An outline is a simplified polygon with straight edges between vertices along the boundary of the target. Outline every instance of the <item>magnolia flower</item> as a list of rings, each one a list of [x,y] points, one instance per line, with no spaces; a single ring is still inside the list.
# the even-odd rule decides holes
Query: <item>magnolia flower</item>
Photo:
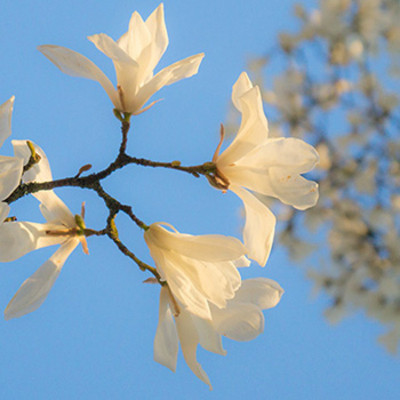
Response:
[[[84,208],[83,206],[81,216],[74,216],[63,202],[53,191],[49,190],[32,194],[40,201],[40,209],[47,222],[43,224],[27,222],[6,222],[0,228],[0,262],[6,262],[13,261],[34,250],[51,245],[60,244],[60,248],[29,278],[25,281],[9,303],[5,311],[5,320],[22,316],[35,310],[43,303],[56,280],[67,258],[81,241],[84,250],[87,254],[86,239],[83,235],[84,223]],[[47,158],[43,150],[35,145],[35,150],[41,157],[40,161],[25,173],[23,177],[25,183],[51,181],[52,179],[51,172]],[[25,141],[13,141],[15,155],[26,162],[31,155]]]
[[[116,109],[122,112],[138,114],[151,107],[155,102],[144,108],[143,107],[153,94],[163,87],[196,74],[204,54],[203,53],[192,56],[168,66],[153,76],[153,71],[168,46],[168,38],[164,18],[164,9],[162,3],[149,17],[144,22],[139,13],[134,12],[129,23],[129,30],[116,42],[105,34],[98,34],[88,37],[100,51],[112,59],[116,70],[117,80],[117,90],[103,72],[91,61],[77,52],[60,46],[48,45],[39,46],[38,49],[63,72],[73,76],[78,76],[94,80],[100,83],[107,93]]]
[[[23,169],[23,164],[21,159],[13,157],[0,156],[0,226],[8,215],[10,209],[9,205],[5,202],[3,200],[7,199],[10,194],[17,188],[20,183]],[[13,95],[11,98],[0,106],[0,148],[4,142],[11,134],[11,119],[15,97]]]
[[[229,189],[239,196],[245,205],[246,221],[244,229],[244,242],[249,251],[248,256],[264,267],[271,249],[276,219],[269,209],[262,201],[262,196],[256,197],[252,192],[277,198],[282,202],[298,209],[303,210],[316,204],[318,197],[318,185],[314,182],[309,181],[299,175],[311,170],[318,161],[318,154],[314,148],[303,141],[295,138],[268,138],[268,124],[263,110],[261,94],[258,86],[253,86],[246,73],[243,72],[233,87],[232,100],[235,106],[242,114],[241,126],[234,140],[226,150],[219,154],[223,138],[223,127],[221,131],[221,139],[213,158],[217,171],[210,181],[214,186],[224,190]]]
[[[175,311],[175,303],[167,285],[161,288],[158,325],[154,343],[154,360],[175,372],[176,367],[178,348],[179,341],[186,363],[196,376],[211,387],[210,380],[196,359],[197,345],[200,344],[205,350],[226,356],[226,352],[222,346],[221,335],[237,341],[248,341],[257,337],[264,330],[264,317],[261,310],[271,308],[277,305],[284,291],[279,284],[272,280],[264,278],[242,280],[242,286],[235,292],[235,297],[228,301],[225,308],[221,309],[210,304],[211,320],[203,319],[183,308],[178,315]]]
[[[213,305],[218,308],[225,308],[227,300],[233,298],[241,283],[241,277],[236,267],[248,266],[249,262],[244,256],[247,250],[238,239],[219,235],[208,235],[196,236],[178,233],[171,225],[164,223],[153,223],[144,234],[144,238],[148,246],[162,280],[167,281],[174,298],[189,312],[205,319],[211,319],[210,305]],[[174,232],[169,231],[160,225],[163,224],[169,226]]]

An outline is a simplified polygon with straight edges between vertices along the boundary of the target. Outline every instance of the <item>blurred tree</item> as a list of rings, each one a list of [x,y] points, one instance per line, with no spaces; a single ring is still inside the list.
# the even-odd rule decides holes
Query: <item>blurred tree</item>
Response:
[[[266,55],[253,60],[250,65],[254,80],[262,87],[271,136],[291,136],[303,138],[318,149],[320,156],[319,168],[310,175],[320,183],[320,199],[318,205],[304,214],[291,208],[271,203],[281,217],[279,242],[286,246],[292,258],[315,266],[306,273],[315,283],[317,289],[325,291],[332,298],[332,305],[324,312],[331,323],[340,320],[347,312],[358,309],[389,327],[388,333],[378,339],[391,352],[396,352],[400,336],[400,242],[399,238],[400,192],[400,110],[399,106],[400,46],[400,2],[395,0],[321,0],[314,3],[316,9],[311,9],[309,1],[295,6],[297,31],[279,33],[278,45]]]

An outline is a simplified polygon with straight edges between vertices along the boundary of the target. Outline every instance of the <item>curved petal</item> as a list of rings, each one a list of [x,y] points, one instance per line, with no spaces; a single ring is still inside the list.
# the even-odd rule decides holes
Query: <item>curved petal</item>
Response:
[[[33,193],[33,196],[42,203],[40,207],[43,215],[49,223],[61,223],[69,227],[76,227],[75,220],[73,215],[63,201],[51,190],[50,190]],[[25,183],[36,182],[48,182],[53,180],[49,163],[46,154],[39,146],[34,143],[32,143],[37,154],[41,157],[39,162],[35,164],[27,171],[23,174],[23,180]],[[26,164],[30,158],[31,154],[25,140],[12,140],[15,156],[23,160],[23,163]]]
[[[251,89],[241,96],[239,100],[242,112],[242,119],[240,128],[235,138],[225,151],[217,158],[217,166],[222,166],[229,165],[236,162],[245,155],[255,148],[262,145],[268,138],[268,123],[263,110],[261,93],[259,88],[256,86]]]
[[[112,83],[107,77],[94,63],[84,56],[74,51],[64,47],[52,45],[44,45],[38,46],[38,50],[43,54],[64,73],[73,76],[87,78],[99,82],[110,98],[115,107],[119,109],[121,107],[119,101],[116,90],[114,88]]]
[[[145,47],[149,45],[152,39],[151,33],[142,18],[139,13],[135,11],[132,15],[129,24],[129,28],[127,32],[117,41],[118,46],[125,51],[128,56],[132,59],[136,61]]]
[[[63,244],[33,275],[24,282],[9,303],[4,313],[5,320],[7,320],[20,317],[37,309],[44,301],[59,275],[60,271],[66,260],[79,243],[78,239],[72,239]]]
[[[147,243],[151,242],[163,249],[168,250],[172,250],[187,257],[204,261],[214,262],[235,260],[246,254],[246,249],[238,239],[221,235],[202,235],[196,236],[185,234],[171,232],[160,226],[160,223],[153,223],[145,233],[144,236]]]
[[[12,96],[11,98],[4,103],[0,105],[0,147],[2,146],[4,142],[11,134],[11,120],[13,109],[14,104],[15,96]]]
[[[55,236],[46,234],[46,231],[57,230],[63,229],[63,226],[57,226],[49,224],[39,224],[27,222],[9,222],[1,224],[0,228],[0,262],[8,262],[13,261],[32,251],[40,248],[62,243],[68,238],[65,236]]]
[[[251,341],[264,331],[264,317],[262,312],[258,307],[253,304],[248,303],[230,302],[225,309],[212,308],[212,313],[213,323],[217,332],[224,336],[237,341]]]
[[[241,104],[239,100],[242,95],[243,95],[253,87],[252,83],[249,78],[246,72],[242,72],[239,77],[238,79],[233,86],[232,91],[232,101],[237,110],[241,111]]]
[[[318,185],[315,181],[310,181],[295,173],[293,175],[284,168],[274,167],[270,169],[271,186],[272,184],[275,193],[275,197],[279,198],[280,201],[284,203],[292,206],[300,210],[304,210],[313,206],[317,203],[319,195],[318,190]]]
[[[10,157],[0,156],[0,200],[5,200],[19,185],[21,180],[23,169],[23,163],[21,159],[14,157]]]
[[[248,189],[265,195],[275,197],[275,191],[273,186],[270,181],[269,170],[258,170],[253,168],[237,165],[233,166],[227,166],[219,169],[223,174],[229,181],[231,185],[240,186],[244,187]]]
[[[164,287],[161,287],[159,309],[159,317],[157,329],[154,341],[154,360],[159,363],[165,366],[174,372],[176,369],[178,349],[178,337],[175,325],[171,311],[168,305],[168,289]]]
[[[164,7],[162,2],[153,12],[147,19],[145,23],[151,35],[152,39],[151,46],[152,44],[152,68],[153,70],[161,58],[165,51],[168,46],[169,41],[166,27],[165,23],[164,12]]]
[[[255,305],[262,309],[267,309],[275,307],[279,302],[284,292],[281,286],[277,282],[267,278],[255,278],[253,279],[247,279],[242,281],[242,285],[236,293],[234,299],[231,300],[229,304],[235,302],[250,303]]]
[[[197,347],[199,343],[199,337],[194,324],[191,318],[191,316],[188,312],[182,311],[179,316],[175,318],[176,325],[179,338],[184,358],[187,364],[194,374],[201,380],[208,385],[212,389],[211,384],[207,375],[198,362],[196,357]]]
[[[206,350],[217,354],[224,355],[228,353],[223,349],[221,336],[215,329],[213,325],[212,321],[207,320],[200,318],[194,315],[191,315],[192,320],[196,328],[197,333],[199,337],[199,344]]]
[[[9,205],[8,204],[4,202],[0,202],[0,227],[1,225],[7,217],[9,213],[10,209]]]
[[[202,59],[205,53],[201,53],[177,62],[163,69],[157,74],[139,90],[136,98],[130,100],[129,107],[136,113],[140,112],[140,108],[149,100],[152,95],[163,87],[170,85],[182,79],[190,77],[197,73]]]
[[[153,246],[149,245],[150,253],[156,264],[157,269],[162,277],[167,281],[171,291],[178,301],[188,310],[192,313],[206,319],[211,319],[211,316],[207,300],[203,293],[198,290],[199,286],[198,282],[197,273],[195,269],[189,267],[189,270],[185,270],[182,264],[185,265],[182,258],[172,252],[165,252]]]
[[[240,187],[239,186],[231,185],[230,190],[240,197],[243,202],[245,208],[246,220],[243,232],[244,243],[248,250],[248,257],[258,262],[260,266],[265,266],[271,250],[273,241],[276,221],[276,219],[272,212],[252,194]]]
[[[247,154],[240,160],[239,165],[260,169],[267,169],[271,167],[277,167],[286,168],[292,172],[299,174],[305,173],[313,169],[319,160],[319,156],[315,148],[302,140],[295,138],[279,138],[277,139],[268,139],[263,145],[256,148]]]

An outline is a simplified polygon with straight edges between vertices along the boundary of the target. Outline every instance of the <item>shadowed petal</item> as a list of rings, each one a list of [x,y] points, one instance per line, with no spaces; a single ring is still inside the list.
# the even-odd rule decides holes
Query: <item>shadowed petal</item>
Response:
[[[4,202],[0,202],[0,225],[2,224],[7,217],[9,213],[10,209],[9,205],[8,204]]]
[[[235,185],[231,185],[230,190],[239,196],[243,202],[245,208],[246,220],[243,233],[244,243],[248,251],[248,257],[258,262],[260,266],[265,266],[271,250],[273,241],[276,219],[272,212],[252,194],[240,187]]]
[[[225,309],[220,310],[214,307],[212,309],[213,323],[218,333],[231,339],[238,341],[251,341],[264,331],[264,317],[262,312],[258,307],[253,304],[247,303],[242,303],[231,301]]]
[[[252,83],[249,78],[246,72],[242,72],[239,77],[238,79],[233,86],[232,93],[232,101],[237,110],[241,111],[241,104],[239,100],[242,95],[243,95],[253,87]]]
[[[199,337],[194,324],[189,313],[184,311],[182,311],[179,316],[175,318],[176,325],[179,338],[184,358],[187,364],[194,374],[201,380],[208,385],[212,389],[211,384],[207,375],[198,362],[196,357],[197,347],[199,343]]]
[[[174,372],[176,369],[178,349],[178,337],[175,325],[171,311],[168,305],[168,289],[164,287],[161,287],[159,309],[159,317],[157,329],[154,341],[154,360],[159,363],[165,366]]]
[[[242,281],[242,285],[235,294],[235,298],[231,302],[236,302],[251,303],[263,309],[267,309],[275,307],[279,302],[284,292],[281,286],[276,281],[266,278],[256,278],[252,279],[246,279]]]
[[[275,193],[275,197],[279,198],[279,200],[300,210],[304,210],[313,206],[317,203],[319,195],[318,190],[318,185],[316,182],[310,181],[295,173],[293,174],[289,172],[284,168],[272,167],[274,168],[270,168],[270,181],[273,186]]]
[[[76,239],[72,239],[63,244],[53,255],[50,259],[43,264],[32,276],[25,281],[9,303],[4,313],[5,319],[7,320],[20,317],[37,309],[43,303],[56,280],[67,258],[80,242]]]
[[[63,225],[40,224],[25,222],[8,222],[2,224],[0,227],[0,262],[8,262],[13,261],[32,251],[40,248],[62,243],[66,240],[66,236],[54,236],[46,234],[46,231],[64,229]]]
[[[11,134],[11,120],[15,96],[12,96],[11,98],[4,103],[0,105],[0,147],[2,146],[4,142]]]
[[[23,168],[23,162],[20,158],[12,157],[0,156],[0,200],[4,200],[19,186],[21,179]]]

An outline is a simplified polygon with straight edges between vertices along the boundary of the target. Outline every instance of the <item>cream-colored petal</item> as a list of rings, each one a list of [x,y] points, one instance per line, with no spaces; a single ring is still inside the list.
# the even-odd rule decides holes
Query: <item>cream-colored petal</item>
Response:
[[[153,12],[147,19],[145,23],[151,35],[152,39],[151,43],[153,48],[152,53],[152,69],[154,69],[157,64],[168,46],[169,41],[166,27],[165,23],[164,12],[164,6],[162,2]]]
[[[304,210],[313,206],[317,203],[319,195],[318,190],[318,185],[315,181],[310,181],[295,173],[290,173],[284,168],[273,167],[269,169],[271,181],[276,197],[285,204],[291,205],[300,210]]]
[[[0,105],[0,147],[2,146],[4,142],[11,134],[11,120],[13,109],[14,104],[15,96],[13,96],[8,100]]]
[[[182,257],[172,252],[163,251],[153,246],[149,246],[150,253],[156,264],[157,269],[162,277],[167,281],[171,291],[179,302],[192,313],[202,318],[209,319],[211,318],[209,307],[206,297],[198,289],[199,285],[197,284],[198,280],[196,276],[196,270],[192,268],[185,270],[182,267],[183,262]]]
[[[196,357],[197,347],[199,343],[199,337],[195,326],[189,313],[185,311],[182,311],[179,316],[175,318],[176,325],[179,338],[184,358],[187,364],[194,374],[201,380],[208,385],[212,389],[210,381],[207,375],[198,362]]]
[[[8,204],[4,202],[0,202],[0,227],[1,225],[7,217],[9,213],[10,209],[9,205]]]
[[[233,262],[222,262],[214,263],[195,260],[182,256],[180,256],[175,262],[180,262],[179,266],[192,284],[206,299],[220,308],[224,307],[226,304],[226,300],[233,298],[236,290],[240,287],[241,282],[241,278],[239,273]]]
[[[118,41],[118,45],[125,50],[129,57],[136,61],[145,47],[149,45],[152,39],[151,33],[142,18],[139,13],[135,11],[132,15],[129,23],[129,27],[128,32],[121,37]]]
[[[37,309],[44,301],[59,275],[60,271],[66,260],[79,243],[79,239],[71,239],[65,243],[52,255],[50,259],[43,264],[33,275],[24,282],[9,303],[4,313],[5,320],[7,320],[20,317]]]
[[[38,50],[43,54],[64,73],[73,76],[87,78],[99,82],[110,98],[116,108],[120,109],[120,105],[116,90],[111,82],[107,77],[94,63],[84,56],[74,51],[64,47],[52,45],[44,45],[38,46]]]
[[[76,227],[75,218],[63,201],[51,190],[50,190],[33,193],[33,196],[41,202],[41,210],[43,215],[49,223],[60,223],[70,227]],[[39,162],[33,165],[29,170],[24,173],[23,180],[25,183],[36,182],[48,182],[53,180],[49,163],[46,154],[39,146],[34,143],[32,143],[37,154],[41,157]],[[12,140],[15,156],[23,160],[24,165],[28,163],[31,153],[26,143],[26,140]]]
[[[252,83],[249,78],[246,72],[242,72],[239,77],[238,79],[233,86],[232,91],[232,101],[237,110],[241,111],[241,104],[239,100],[242,95],[243,95],[253,87]]]
[[[160,223],[153,223],[144,235],[146,242],[150,241],[159,247],[166,250],[171,250],[187,257],[204,261],[213,262],[226,261],[235,260],[246,254],[246,249],[238,239],[221,235],[200,235],[196,236],[185,234],[171,232],[160,226]]]
[[[21,159],[13,157],[0,156],[0,200],[5,200],[19,185],[21,180],[23,169],[23,164]]]
[[[225,309],[218,309],[215,307],[212,308],[213,323],[217,332],[224,336],[237,341],[251,341],[264,331],[264,318],[263,314],[259,308],[253,304],[248,303],[230,302]]]
[[[242,281],[242,285],[236,293],[234,299],[230,301],[229,305],[234,302],[251,303],[263,309],[268,309],[276,306],[279,302],[284,292],[281,286],[277,282],[267,278],[256,278],[252,279],[247,279]]]
[[[242,267],[246,267],[250,266],[251,262],[250,261],[246,256],[243,256],[238,259],[233,261],[233,264],[238,268]]]
[[[141,109],[154,93],[161,89],[162,87],[170,85],[182,79],[190,77],[197,73],[202,59],[205,53],[201,53],[177,62],[163,69],[141,88],[140,89],[135,99],[131,99],[130,108],[137,110],[133,113],[138,113]]]
[[[165,287],[161,287],[159,309],[159,317],[157,329],[154,341],[154,360],[159,363],[165,366],[174,372],[176,369],[178,349],[178,337],[173,317],[168,302],[168,289]]]
[[[241,125],[237,134],[232,142],[222,154],[217,158],[217,166],[225,166],[236,162],[256,147],[261,146],[268,138],[268,123],[264,113],[261,94],[258,86],[255,86],[242,95],[239,100],[242,112],[242,118]]]
[[[229,189],[239,196],[243,202],[245,208],[246,220],[243,232],[244,243],[248,250],[248,257],[258,262],[260,266],[265,266],[271,250],[275,231],[276,218],[270,210],[252,194],[240,187],[239,186],[231,185]]]
[[[199,344],[206,350],[218,354],[222,355],[226,355],[228,353],[223,348],[222,343],[221,336],[215,329],[212,321],[206,320],[198,317],[194,315],[191,315],[192,320],[196,328],[197,333],[199,337]]]
[[[5,222],[0,227],[0,262],[8,262],[13,261],[32,251],[40,248],[62,243],[68,238],[65,236],[56,236],[48,235],[45,231],[53,230],[58,231],[65,228],[62,226],[57,226],[49,224],[39,224],[27,222]]]
[[[112,59],[115,67],[117,77],[117,81],[120,88],[119,99],[120,107],[117,107],[120,111],[131,112],[129,105],[130,99],[136,95],[140,83],[137,76],[139,67],[136,61],[130,56],[115,42],[108,36],[104,34],[96,34],[87,38],[94,43],[96,47],[106,55]],[[122,101],[121,98],[121,92],[122,94]]]
[[[260,170],[244,166],[236,165],[232,166],[227,166],[219,169],[223,174],[227,178],[231,185],[236,185],[241,186],[253,191],[269,196],[275,196],[275,191],[270,181],[269,170]]]
[[[268,139],[263,145],[256,148],[241,159],[238,164],[243,167],[245,166],[258,169],[265,170],[271,167],[275,167],[288,168],[292,173],[302,174],[311,170],[319,161],[319,156],[315,148],[302,140],[295,138],[278,138],[276,139]]]

